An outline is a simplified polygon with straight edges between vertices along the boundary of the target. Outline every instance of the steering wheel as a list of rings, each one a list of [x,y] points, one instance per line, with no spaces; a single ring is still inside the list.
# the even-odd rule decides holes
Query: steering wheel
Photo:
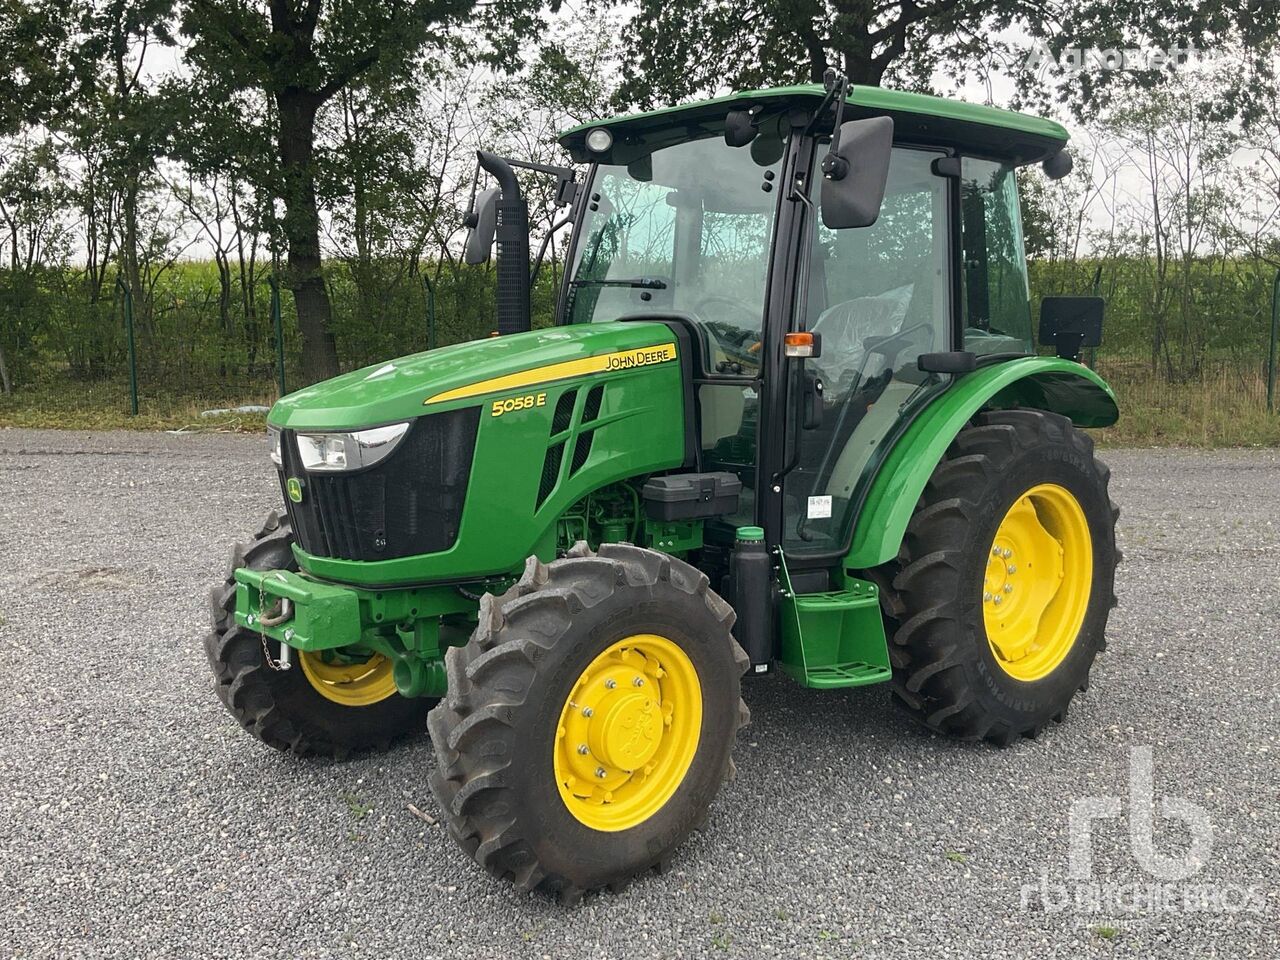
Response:
[[[760,329],[744,328],[733,322],[714,318],[718,312],[723,317],[727,310],[730,316],[736,317],[757,315],[759,307],[733,297],[722,295],[709,295],[697,303],[694,313],[704,319],[704,327],[713,334],[720,349],[727,355],[728,359],[720,363],[721,372],[728,372],[726,365],[736,366],[739,373],[743,364],[759,367],[759,352],[762,342]]]

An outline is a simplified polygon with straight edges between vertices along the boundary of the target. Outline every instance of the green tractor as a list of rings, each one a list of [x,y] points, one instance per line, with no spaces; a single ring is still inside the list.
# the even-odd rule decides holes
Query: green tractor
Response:
[[[1077,357],[1101,336],[1102,302],[1085,296],[1046,299],[1037,335],[1057,356],[1035,351],[1015,170],[1038,162],[1052,178],[1070,170],[1066,130],[1047,120],[915,94],[854,86],[834,74],[825,83],[755,91],[589,124],[560,138],[581,172],[479,154],[496,186],[474,195],[467,259],[484,260],[497,238],[497,334],[361,369],[283,397],[269,414],[269,453],[278,471],[285,507],[234,553],[230,578],[213,592],[214,627],[206,643],[219,697],[245,730],[278,749],[337,758],[429,729],[437,760],[430,782],[451,836],[492,874],[572,900],[668,863],[730,774],[735,733],[748,721],[741,677],[779,670],[799,685],[827,690],[887,682],[909,715],[939,733],[1004,745],[1063,719],[1104,643],[1117,557],[1107,474],[1082,427],[1108,426],[1119,416],[1113,392]],[[572,232],[554,327],[531,330],[529,212],[516,174],[552,176]]]

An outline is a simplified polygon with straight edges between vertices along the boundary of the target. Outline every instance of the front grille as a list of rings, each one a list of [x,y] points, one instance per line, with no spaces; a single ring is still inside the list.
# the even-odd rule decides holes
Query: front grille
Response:
[[[353,473],[307,473],[300,464],[293,431],[286,431],[281,443],[286,463],[280,475],[284,499],[299,545],[309,554],[324,557],[366,561],[377,561],[449,550],[457,538],[472,462],[480,409],[474,407],[417,418],[395,450],[382,463]],[[288,477],[298,477],[303,483],[302,503],[294,503],[287,494]]]

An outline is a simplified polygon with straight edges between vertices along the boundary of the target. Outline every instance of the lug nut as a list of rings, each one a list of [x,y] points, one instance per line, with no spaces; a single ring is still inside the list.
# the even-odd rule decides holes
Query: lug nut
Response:
[[[605,687],[608,689],[614,689],[617,685],[615,679],[610,678],[605,681]]]
[[[1002,601],[1003,597],[999,595],[994,597],[993,602],[994,605],[1000,605]]]
[[[984,592],[983,597],[983,602],[989,602],[992,598],[992,594],[989,592]]]
[[[607,776],[605,769],[602,767],[597,767],[595,773],[596,777],[602,779]]]
[[[589,707],[584,707],[582,710],[582,715],[587,718],[592,717],[594,713],[593,708]]]
[[[580,744],[577,749],[577,752],[581,755],[585,755],[589,753],[589,748],[587,744]]]
[[[643,686],[645,682],[643,677],[638,676],[633,679],[633,684],[635,687],[639,687]]]
[[[1004,591],[1007,595],[1013,591],[1013,584],[1005,584]]]
[[[1016,566],[1011,564],[1007,566],[1007,571],[1010,575],[1016,573]]]
[[[1004,548],[1002,552],[1002,556],[1006,559],[1010,558],[1012,555],[1012,550],[1009,548]]]
[[[996,557],[1002,556],[1001,549],[997,547],[993,547],[992,551],[992,555]]]

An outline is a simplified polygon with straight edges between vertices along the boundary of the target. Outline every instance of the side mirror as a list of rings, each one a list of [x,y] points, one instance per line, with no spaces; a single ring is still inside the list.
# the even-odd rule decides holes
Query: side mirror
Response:
[[[726,115],[724,133],[724,138],[727,145],[736,148],[748,145],[756,138],[757,131],[752,121],[752,112],[745,110],[733,110]]]
[[[1073,170],[1073,157],[1067,149],[1063,148],[1042,162],[1042,170],[1050,180],[1059,180],[1068,175]]]
[[[489,188],[480,192],[476,197],[472,211],[468,213],[464,221],[468,229],[464,252],[464,262],[473,266],[486,262],[489,258],[496,232],[497,204],[501,192],[500,188]]]
[[[1096,347],[1101,343],[1105,301],[1099,297],[1064,297],[1046,297],[1042,300],[1039,328],[1039,340],[1042,345],[1055,347],[1060,358],[1078,360],[1081,348],[1085,346]]]
[[[885,191],[892,147],[894,126],[891,117],[875,117],[840,124],[836,148],[824,160],[820,201],[823,224],[830,229],[843,229],[870,226],[877,221]]]

